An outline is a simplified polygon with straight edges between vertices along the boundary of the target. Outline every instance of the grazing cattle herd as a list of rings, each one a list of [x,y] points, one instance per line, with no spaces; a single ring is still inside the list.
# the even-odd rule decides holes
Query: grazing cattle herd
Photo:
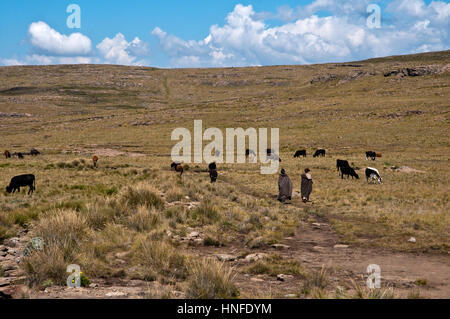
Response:
[[[31,174],[26,174],[13,177],[6,189],[6,193],[15,193],[16,189],[20,193],[20,187],[29,187],[28,195],[33,193],[35,189],[35,176]],[[348,180],[350,177],[359,179],[359,176],[355,170],[360,168],[351,167],[348,161],[346,160],[337,159],[336,164],[337,170],[340,174],[342,180],[346,174]],[[368,167],[365,170],[365,174],[367,183],[377,183],[382,184],[382,179],[379,172],[376,168]],[[16,152],[12,154],[7,150],[4,151],[4,155],[7,160],[16,155],[19,159],[23,159],[24,155],[39,156],[41,153],[33,147],[29,153]],[[215,162],[213,162],[208,165],[208,170],[211,183],[216,182],[218,177],[217,166]],[[182,177],[184,171],[183,164],[179,162],[171,162],[171,169],[177,172],[179,172]],[[277,160],[281,162],[280,157],[275,153],[273,149],[267,149],[266,153],[267,159]],[[372,151],[367,151],[365,154],[366,160],[370,159],[374,160],[383,154]],[[317,149],[313,155],[314,158],[319,157],[326,157],[326,149]],[[293,158],[306,157],[307,153],[305,149],[295,151]],[[250,149],[246,149],[245,157],[251,157],[256,158],[256,153]],[[97,168],[98,156],[94,155],[92,159],[94,168]]]

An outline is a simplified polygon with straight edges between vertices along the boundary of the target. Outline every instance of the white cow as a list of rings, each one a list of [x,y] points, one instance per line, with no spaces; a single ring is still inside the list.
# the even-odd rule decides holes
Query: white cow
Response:
[[[367,167],[365,171],[366,178],[368,183],[375,183],[378,181],[379,184],[382,184],[382,179],[379,172],[376,168]]]

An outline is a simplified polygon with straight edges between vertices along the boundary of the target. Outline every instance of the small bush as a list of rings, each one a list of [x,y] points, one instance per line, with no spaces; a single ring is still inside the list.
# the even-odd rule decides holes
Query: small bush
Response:
[[[120,200],[122,204],[134,209],[141,205],[145,206],[149,208],[153,207],[159,209],[163,208],[164,203],[160,196],[158,195],[156,190],[150,185],[145,183],[142,183],[135,186],[129,186],[124,189],[120,194]]]
[[[171,202],[180,201],[182,200],[184,196],[180,189],[170,189],[166,194],[166,198],[167,202]]]
[[[174,222],[177,223],[183,224],[185,221],[186,215],[183,207],[179,206],[174,206],[165,210],[164,213],[165,218],[169,219]]]
[[[202,201],[199,207],[195,208],[191,214],[193,215],[191,215],[193,219],[198,221],[202,224],[209,224],[217,221],[219,217],[219,213],[217,209],[212,203],[212,202],[208,200],[203,200],[205,201]]]
[[[304,276],[305,271],[301,265],[297,261],[293,260],[289,260],[283,259],[283,257],[279,255],[271,255],[270,257],[264,260],[260,260],[251,265],[245,269],[245,272],[252,274],[266,274],[272,276],[277,276],[278,274],[295,275],[299,275]]]
[[[41,251],[37,251],[31,255],[23,258],[20,264],[21,269],[22,269],[27,277],[28,284],[32,287],[40,287],[44,282],[48,282],[49,279],[56,284],[61,285],[65,284],[68,274],[66,274],[66,267],[73,261],[69,262],[65,260],[63,251],[56,245],[48,245]]]
[[[60,248],[63,253],[64,258],[70,258],[75,250],[81,245],[81,243],[86,237],[88,231],[88,227],[85,218],[80,216],[75,210],[56,210],[54,211],[50,211],[45,217],[41,218],[34,229],[37,236],[42,238],[45,244]]]
[[[361,286],[357,284],[353,279],[352,283],[356,292],[354,297],[356,298],[363,299],[394,299],[395,295],[394,290],[390,287],[386,288],[370,289],[364,286],[361,287]]]
[[[164,242],[159,242],[155,241],[150,238],[139,239],[133,250],[134,252],[134,258],[139,264],[149,268],[152,271],[165,276],[174,276],[183,279],[187,276],[186,257],[178,252],[177,250],[170,245]]]
[[[239,295],[239,291],[233,282],[234,276],[231,268],[227,267],[222,263],[216,260],[208,258],[204,258],[199,261],[192,261],[189,267],[189,275],[190,273],[188,284],[186,291],[186,297],[190,299],[222,299],[237,298]]]
[[[160,218],[159,212],[153,209],[151,210],[144,206],[140,206],[137,208],[137,212],[128,217],[127,225],[130,228],[140,232],[144,231],[148,231],[155,228],[155,226],[159,224]]]
[[[426,286],[427,284],[427,279],[421,278],[420,278],[416,280],[415,283],[418,286]]]
[[[80,278],[80,283],[82,287],[88,287],[91,283],[90,279],[88,277],[81,273]]]
[[[87,224],[94,230],[100,230],[104,228],[108,222],[110,222],[114,220],[116,216],[117,211],[115,209],[104,203],[98,203],[88,208],[85,214]]]

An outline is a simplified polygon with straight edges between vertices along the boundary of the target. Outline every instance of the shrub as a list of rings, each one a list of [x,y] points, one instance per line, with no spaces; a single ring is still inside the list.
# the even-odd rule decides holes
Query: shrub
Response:
[[[175,189],[171,188],[166,194],[166,198],[167,202],[171,202],[180,201],[182,200],[184,196],[180,189]]]
[[[33,287],[40,286],[45,282],[50,280],[56,284],[63,285],[65,284],[68,274],[66,274],[66,268],[72,261],[69,262],[65,260],[63,251],[58,246],[53,244],[54,245],[46,245],[43,251],[37,251],[31,255],[23,258],[20,264],[21,269],[23,270],[27,277],[28,284]]]
[[[156,190],[150,185],[145,183],[142,183],[135,186],[129,186],[122,190],[120,194],[120,201],[122,204],[134,209],[141,205],[149,207],[154,207],[160,209],[164,207],[164,203],[160,196],[158,195]]]
[[[127,224],[129,228],[134,229],[139,232],[146,231],[153,229],[160,221],[160,217],[159,212],[154,209],[149,210],[146,206],[140,206],[137,208],[137,212],[128,217]]]
[[[352,280],[352,284],[356,292],[354,297],[356,298],[363,299],[394,299],[395,297],[394,291],[391,287],[374,289],[370,289],[365,286],[360,286],[356,281]]]
[[[133,250],[134,252],[134,259],[140,264],[148,268],[152,271],[164,275],[172,275],[178,278],[184,279],[187,275],[186,262],[186,257],[180,253],[170,245],[164,242],[160,242],[154,241],[147,237],[139,239]]]
[[[56,211],[51,211],[44,217],[40,219],[35,228],[35,232],[38,237],[42,237],[45,244],[57,247],[62,250],[64,259],[70,258],[75,250],[81,245],[81,243],[86,237],[88,230],[86,219],[82,217],[74,210],[54,210]]]
[[[186,297],[192,299],[224,299],[235,298],[239,296],[239,291],[233,282],[234,278],[233,272],[231,268],[227,267],[222,263],[216,260],[209,258],[202,258],[204,259],[192,261],[189,266],[189,279],[186,291]]]
[[[116,216],[117,211],[112,207],[105,203],[101,202],[89,207],[88,207],[85,215],[86,217],[86,221],[89,226],[95,230],[99,230],[104,228],[108,222],[110,222],[114,220]]]
[[[198,221],[202,224],[209,224],[209,223],[217,221],[219,216],[219,213],[217,209],[212,203],[212,202],[208,200],[205,200],[201,202],[200,206],[194,209],[192,213],[192,217],[193,219]]]
[[[283,257],[277,254],[278,255],[272,255],[264,260],[260,260],[251,265],[245,269],[245,272],[252,274],[267,274],[273,276],[277,276],[278,274],[295,275],[299,275],[304,276],[304,270],[302,266],[298,262],[294,260],[289,260],[283,259]]]
[[[185,220],[186,215],[183,207],[179,206],[174,206],[165,210],[164,213],[165,218],[172,220],[173,222],[183,224]]]
[[[90,279],[88,277],[81,273],[80,278],[80,283],[82,287],[88,287],[91,283]]]

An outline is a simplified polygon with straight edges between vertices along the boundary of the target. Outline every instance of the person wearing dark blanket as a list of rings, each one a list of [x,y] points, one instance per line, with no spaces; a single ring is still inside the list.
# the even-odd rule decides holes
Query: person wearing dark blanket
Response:
[[[289,177],[286,173],[284,169],[282,169],[278,181],[279,194],[277,199],[281,202],[285,202],[287,200],[291,200],[292,195],[293,185]]]
[[[301,194],[303,202],[305,203],[310,200],[309,199],[310,195],[312,191],[312,185],[313,183],[311,174],[309,169],[307,167],[304,172],[301,176]]]

